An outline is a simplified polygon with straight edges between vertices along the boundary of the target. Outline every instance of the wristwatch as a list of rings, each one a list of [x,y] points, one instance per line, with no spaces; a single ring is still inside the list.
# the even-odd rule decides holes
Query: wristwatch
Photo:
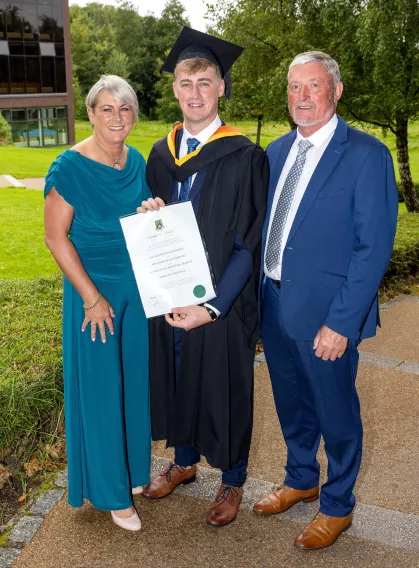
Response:
[[[207,311],[211,319],[211,323],[217,320],[219,316],[217,315],[213,309],[206,305],[202,304],[202,308],[203,306]]]

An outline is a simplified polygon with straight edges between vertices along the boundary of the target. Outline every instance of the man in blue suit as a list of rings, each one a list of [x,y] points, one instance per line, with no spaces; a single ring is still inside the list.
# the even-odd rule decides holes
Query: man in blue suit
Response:
[[[362,449],[362,428],[359,401],[355,385],[358,361],[357,347],[362,339],[374,336],[379,322],[377,291],[391,256],[396,226],[398,200],[392,160],[388,149],[376,138],[350,127],[334,113],[343,90],[338,65],[330,56],[318,51],[299,54],[290,65],[288,92],[289,110],[298,129],[273,142],[267,150],[271,173],[268,197],[268,210],[263,232],[261,311],[262,335],[277,410],[288,452],[284,485],[277,491],[271,493],[254,506],[255,511],[269,514],[280,513],[300,501],[313,501],[319,497],[319,464],[316,459],[320,438],[324,438],[328,464],[328,477],[320,492],[320,511],[294,542],[300,549],[316,549],[331,545],[351,523],[355,499],[352,492],[360,466]]]

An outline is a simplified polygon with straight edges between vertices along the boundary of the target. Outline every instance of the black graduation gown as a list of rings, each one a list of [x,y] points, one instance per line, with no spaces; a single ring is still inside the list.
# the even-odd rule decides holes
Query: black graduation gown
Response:
[[[163,317],[150,320],[150,384],[152,435],[153,440],[167,440],[167,446],[193,445],[214,468],[227,469],[241,460],[247,459],[251,440],[253,404],[253,376],[255,345],[259,336],[257,294],[262,229],[265,218],[269,168],[265,152],[242,135],[230,135],[219,137],[203,146],[200,152],[180,165],[175,164],[173,140],[181,131],[155,143],[147,163],[147,180],[152,193],[170,203],[173,179],[181,181],[206,167],[205,176],[200,194],[197,220],[208,251],[210,262],[216,280],[221,276],[233,249],[237,232],[242,236],[245,247],[252,257],[253,265],[252,273],[226,316],[213,323],[183,333],[179,370],[176,381],[173,330]]]

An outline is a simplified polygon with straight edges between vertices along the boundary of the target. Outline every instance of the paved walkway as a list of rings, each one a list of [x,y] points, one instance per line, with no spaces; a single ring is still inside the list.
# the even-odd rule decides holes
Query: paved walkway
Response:
[[[44,188],[45,178],[27,178],[18,180],[10,175],[4,174],[0,176],[0,187],[14,187],[30,189],[34,189],[43,190]]]
[[[275,412],[266,364],[259,355],[255,372],[255,423],[249,470],[251,477],[246,486],[242,509],[236,522],[224,529],[211,529],[204,524],[205,515],[219,482],[219,474],[202,462],[198,482],[182,488],[165,500],[150,503],[140,497],[135,499],[145,528],[139,533],[131,534],[114,526],[108,514],[96,510],[88,504],[78,510],[71,509],[63,498],[48,515],[32,541],[24,547],[12,568],[134,568],[175,567],[226,568],[308,568],[322,566],[337,568],[417,568],[419,564],[419,327],[419,298],[405,296],[392,303],[382,314],[383,327],[376,338],[363,342],[361,349],[361,361],[358,379],[365,433],[364,456],[356,490],[358,504],[352,528],[329,549],[307,553],[295,549],[292,544],[302,525],[315,514],[319,503],[300,504],[281,515],[265,518],[254,515],[250,510],[253,503],[274,485],[282,481],[285,450]],[[153,446],[153,468],[156,472],[172,454],[160,442]],[[42,524],[42,512],[39,507],[35,517],[26,517],[25,523]],[[319,457],[324,473],[326,463],[324,453],[321,449]],[[0,548],[0,568],[11,565],[2,562],[2,553]],[[10,559],[18,551],[9,550]],[[16,548],[20,544],[9,541]]]

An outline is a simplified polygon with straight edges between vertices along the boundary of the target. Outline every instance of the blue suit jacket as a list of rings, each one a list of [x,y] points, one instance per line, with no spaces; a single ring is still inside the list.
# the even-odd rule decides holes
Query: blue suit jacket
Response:
[[[308,341],[313,339],[321,326],[325,325],[348,338],[358,340],[375,335],[379,319],[377,292],[392,253],[398,209],[398,199],[392,159],[388,149],[376,138],[350,127],[339,117],[336,130],[310,180],[294,220],[284,251],[281,278],[282,312],[279,316],[287,333],[295,340]],[[271,143],[267,150],[271,170],[267,215],[263,231],[262,251],[265,251],[268,226],[275,189],[287,156],[296,136],[296,130]],[[261,268],[262,281],[264,261],[263,253]]]

